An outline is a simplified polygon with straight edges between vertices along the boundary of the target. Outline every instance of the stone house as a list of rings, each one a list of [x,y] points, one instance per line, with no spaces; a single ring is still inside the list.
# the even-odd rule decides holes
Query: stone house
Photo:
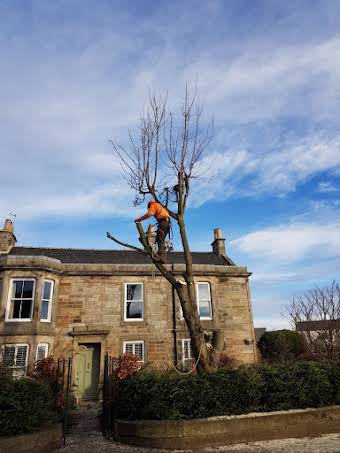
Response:
[[[96,398],[100,393],[103,377],[104,352],[116,357],[125,352],[130,352],[139,356],[141,363],[152,363],[155,367],[184,366],[192,361],[189,335],[182,317],[179,302],[170,284],[160,275],[155,267],[146,257],[133,251],[48,248],[16,246],[12,221],[6,220],[4,228],[0,232],[0,346],[3,360],[12,367],[15,375],[22,375],[35,360],[50,355],[63,358],[72,357],[72,379],[76,395],[85,398]],[[245,267],[238,266],[225,254],[225,241],[216,230],[211,252],[192,252],[199,311],[203,325],[207,332],[222,329],[225,341],[225,354],[240,363],[252,363],[256,361],[256,349],[248,282],[250,274]],[[184,258],[182,252],[170,252],[167,265],[180,276],[184,269]]]

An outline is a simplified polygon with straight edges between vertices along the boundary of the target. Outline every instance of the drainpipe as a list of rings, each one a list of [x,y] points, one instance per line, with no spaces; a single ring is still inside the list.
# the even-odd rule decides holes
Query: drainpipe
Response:
[[[173,318],[173,324],[174,344],[174,365],[177,366],[177,335],[176,316],[176,304],[175,293],[175,289],[172,285],[172,298]],[[174,265],[172,265],[172,271],[174,271]]]

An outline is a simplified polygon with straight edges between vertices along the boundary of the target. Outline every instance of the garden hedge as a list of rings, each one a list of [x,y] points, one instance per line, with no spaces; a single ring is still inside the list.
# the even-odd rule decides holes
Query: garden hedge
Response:
[[[307,351],[306,341],[304,336],[300,332],[284,329],[282,330],[265,332],[260,338],[258,344],[259,348],[264,359],[269,363],[283,362],[290,361],[306,357]]]
[[[242,366],[236,370],[222,370],[212,374],[183,376],[172,373],[161,374],[153,372],[139,371],[129,378],[119,383],[118,387],[117,400],[114,405],[116,417],[131,419],[190,419],[224,415],[242,414],[256,411],[261,412],[299,408],[317,407],[331,405],[340,404],[340,362],[298,362],[289,364],[252,366]]]
[[[7,436],[36,431],[40,429],[42,425],[57,421],[57,416],[53,408],[53,400],[49,386],[44,383],[25,378],[14,380],[6,378],[0,380],[0,436]]]

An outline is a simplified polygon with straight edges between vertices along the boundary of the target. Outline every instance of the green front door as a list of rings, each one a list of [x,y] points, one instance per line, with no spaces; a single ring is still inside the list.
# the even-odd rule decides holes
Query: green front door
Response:
[[[78,388],[77,391],[77,397],[84,399],[94,399],[98,397],[98,384],[99,380],[100,358],[100,344],[84,344],[79,346],[81,347],[81,351],[77,355],[76,382]]]

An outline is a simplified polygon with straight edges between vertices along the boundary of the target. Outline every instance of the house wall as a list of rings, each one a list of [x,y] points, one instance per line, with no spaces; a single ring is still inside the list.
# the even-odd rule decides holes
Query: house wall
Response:
[[[101,374],[102,376],[104,352],[116,357],[122,353],[124,341],[143,340],[145,348],[145,362],[150,362],[157,368],[169,367],[175,363],[175,335],[177,350],[177,362],[181,363],[182,351],[182,339],[189,337],[181,312],[178,300],[175,296],[175,321],[173,317],[173,293],[170,284],[161,276],[156,273],[153,265],[138,265],[64,264],[55,259],[43,257],[2,256],[0,260],[0,276],[3,288],[0,303],[0,344],[13,343],[26,343],[30,345],[29,356],[30,363],[35,360],[36,347],[37,343],[49,343],[49,353],[57,357],[74,357],[75,362],[82,343],[101,343]],[[222,329],[225,340],[225,353],[231,358],[240,363],[253,363],[256,359],[255,339],[252,318],[248,282],[249,275],[245,267],[229,266],[194,265],[195,281],[210,282],[213,315],[213,319],[201,322],[207,331]],[[5,322],[5,315],[9,294],[10,278],[32,278],[36,279],[36,287],[33,319],[29,322]],[[124,287],[125,283],[144,283],[144,321],[124,321]],[[40,321],[41,296],[43,279],[51,279],[55,282],[52,315],[52,321],[48,323]],[[172,265],[172,271],[180,276],[184,269],[183,265]]]

